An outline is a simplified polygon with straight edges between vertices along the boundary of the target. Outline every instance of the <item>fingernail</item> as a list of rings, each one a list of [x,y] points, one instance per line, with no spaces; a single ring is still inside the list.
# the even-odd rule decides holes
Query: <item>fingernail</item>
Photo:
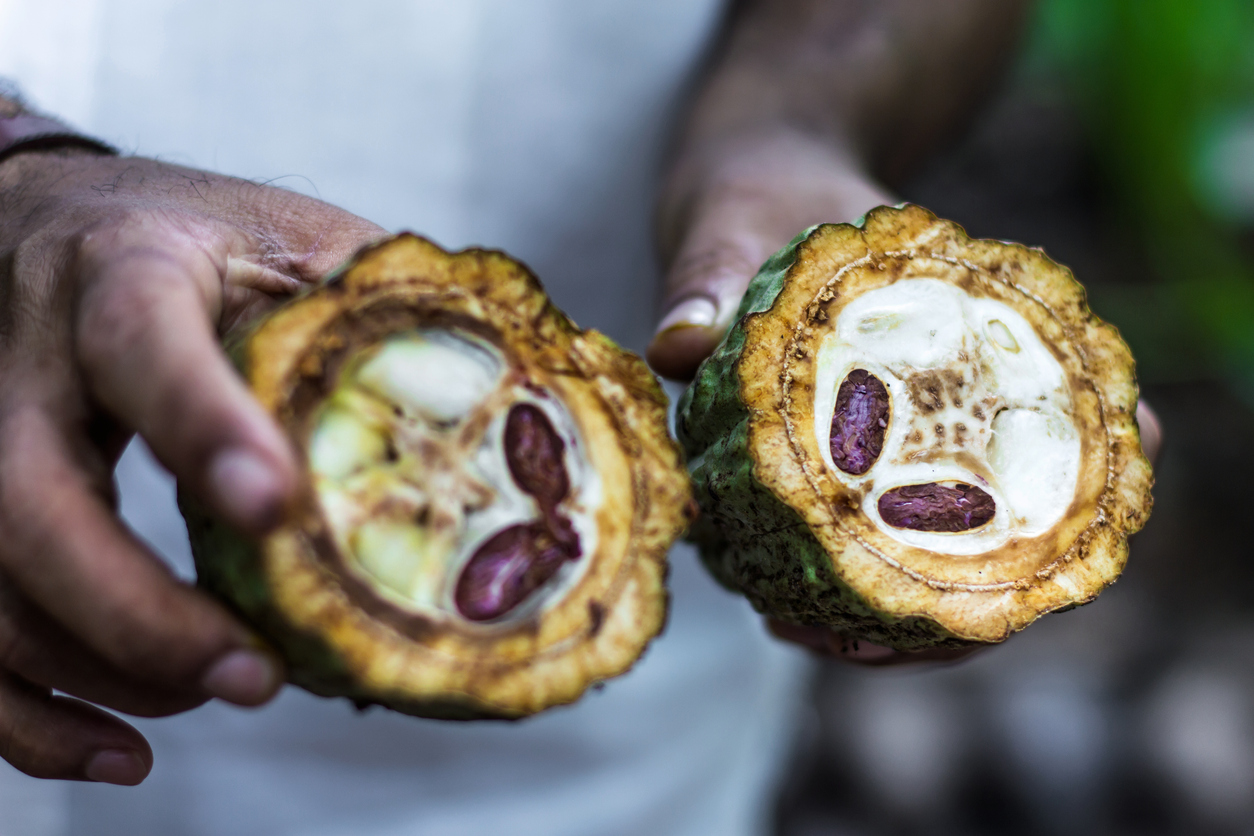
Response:
[[[212,461],[209,474],[211,487],[219,501],[233,521],[252,529],[265,530],[277,523],[282,514],[283,484],[273,467],[251,451],[233,447],[220,453]]]
[[[205,692],[213,696],[238,705],[251,706],[259,705],[269,699],[281,683],[278,665],[267,653],[251,649],[239,649],[228,653],[212,665],[200,681]]]
[[[716,322],[718,310],[713,301],[706,297],[697,296],[689,298],[681,301],[664,316],[657,327],[659,333],[672,328],[683,327],[710,327]]]
[[[112,749],[99,751],[89,759],[84,772],[86,778],[90,781],[127,786],[133,786],[141,783],[146,776],[148,769],[142,758],[134,750],[116,750]]]

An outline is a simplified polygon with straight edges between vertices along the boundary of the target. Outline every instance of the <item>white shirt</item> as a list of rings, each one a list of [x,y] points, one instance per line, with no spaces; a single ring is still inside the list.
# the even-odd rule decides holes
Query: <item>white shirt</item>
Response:
[[[320,197],[395,230],[413,229],[452,249],[475,244],[502,248],[530,264],[562,308],[582,326],[599,328],[632,349],[643,349],[651,324],[657,279],[650,236],[651,202],[665,134],[723,12],[720,0],[384,0],[356,4],[281,0],[185,3],[169,0],[0,0],[0,74],[16,79],[34,103],[131,152],[274,183]],[[269,707],[249,712],[217,703],[175,718],[134,722],[154,745],[154,771],[140,788],[36,782],[0,765],[0,836],[173,836],[209,834],[284,836],[680,834],[730,836],[760,832],[792,727],[805,668],[800,654],[769,639],[746,602],[714,586],[687,545],[672,552],[673,609],[669,625],[635,669],[575,704],[520,723],[450,723],[415,719],[377,709],[360,715],[344,700],[322,700],[290,687]],[[118,468],[125,517],[154,548],[188,573],[187,545],[168,479],[136,445]]]

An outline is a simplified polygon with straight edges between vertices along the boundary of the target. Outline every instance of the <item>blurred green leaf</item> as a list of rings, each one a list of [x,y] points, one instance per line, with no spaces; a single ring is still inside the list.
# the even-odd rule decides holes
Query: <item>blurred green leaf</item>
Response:
[[[1254,208],[1247,213],[1239,201],[1254,193],[1242,184],[1254,183],[1254,172],[1232,166],[1254,165],[1254,156],[1243,151],[1254,146],[1254,4],[1246,0],[1044,0],[1040,7],[1032,58],[1060,69],[1084,116],[1102,169],[1122,215],[1144,244],[1156,284],[1141,290],[1098,291],[1094,307],[1112,309],[1149,376],[1176,377],[1184,368],[1201,363],[1216,372],[1254,382],[1254,265],[1243,243]],[[1173,356],[1164,346],[1196,354],[1192,357]]]

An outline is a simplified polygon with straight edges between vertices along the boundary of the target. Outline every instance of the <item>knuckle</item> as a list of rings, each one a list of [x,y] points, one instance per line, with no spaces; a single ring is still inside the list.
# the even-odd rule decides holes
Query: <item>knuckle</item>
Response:
[[[0,338],[10,351],[4,365],[8,366],[23,353],[22,348],[32,346],[46,346],[51,336],[65,334],[64,323],[56,320],[60,309],[57,303],[58,292],[64,283],[67,272],[65,243],[54,230],[42,229],[24,239],[15,246],[5,272],[3,291],[3,312],[0,316]]]
[[[79,227],[70,238],[70,249],[77,266],[88,272],[92,272],[126,254],[152,246],[153,242],[169,237],[159,214],[144,208],[128,208],[106,213]]]
[[[206,225],[187,213],[168,209],[134,208],[116,212],[84,225],[70,239],[70,250],[78,275],[88,282],[101,275],[126,275],[127,271],[116,268],[151,261],[181,264],[192,258],[208,256],[206,243],[213,244],[214,235]]]
[[[79,363],[89,377],[115,381],[124,358],[156,362],[161,358],[145,356],[161,331],[188,311],[199,309],[209,321],[209,313],[221,295],[221,288],[200,286],[212,276],[220,276],[225,267],[212,245],[197,239],[194,230],[184,229],[186,218],[153,218],[151,213],[144,213],[86,232],[78,245],[82,281],[74,323],[74,350]]]

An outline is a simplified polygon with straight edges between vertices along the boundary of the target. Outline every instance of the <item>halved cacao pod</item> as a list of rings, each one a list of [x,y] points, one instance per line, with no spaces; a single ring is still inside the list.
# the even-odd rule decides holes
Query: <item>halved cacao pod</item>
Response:
[[[1116,331],[1089,312],[1081,285],[1039,250],[1004,242],[970,239],[960,227],[916,206],[875,209],[857,224],[821,225],[805,232],[769,260],[749,287],[737,321],[681,400],[677,432],[686,450],[702,517],[692,532],[707,566],[724,585],[741,592],[760,610],[792,624],[825,626],[900,650],[997,642],[1048,612],[1088,602],[1117,577],[1125,564],[1128,538],[1150,514],[1152,471],[1142,452],[1135,417],[1138,396],[1132,357]]]
[[[260,403],[277,419],[303,457],[305,484],[285,524],[259,543],[244,540],[183,498],[201,585],[222,596],[287,658],[291,681],[312,691],[435,718],[518,717],[577,699],[589,686],[627,671],[664,624],[666,552],[695,509],[677,446],[667,434],[665,395],[642,361],[594,331],[581,331],[553,306],[527,268],[500,253],[474,249],[450,255],[425,239],[405,234],[365,250],[327,282],[264,317],[230,352]]]

